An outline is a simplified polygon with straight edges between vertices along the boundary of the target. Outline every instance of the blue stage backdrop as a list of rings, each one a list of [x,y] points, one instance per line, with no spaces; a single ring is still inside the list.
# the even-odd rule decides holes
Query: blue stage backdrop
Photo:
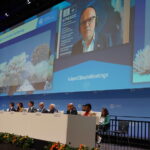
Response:
[[[0,110],[7,110],[8,107],[10,102],[16,102],[14,103],[23,102],[25,107],[27,108],[28,101],[33,100],[35,103],[35,107],[38,108],[38,104],[42,101],[45,102],[45,107],[48,108],[51,103],[55,104],[57,109],[66,111],[68,102],[69,103],[74,103],[74,104],[77,109],[77,110],[81,111],[81,108],[82,104],[91,103],[92,105],[92,110],[95,111],[101,111],[102,107],[105,107],[109,109],[110,115],[123,116],[137,116],[143,118],[142,120],[148,120],[147,118],[145,119],[142,117],[149,117],[150,111],[149,107],[150,103],[150,98],[149,100],[150,94],[150,89],[133,89],[131,90],[125,90],[111,91],[91,92],[68,93],[54,94],[37,95],[15,96],[0,97]]]

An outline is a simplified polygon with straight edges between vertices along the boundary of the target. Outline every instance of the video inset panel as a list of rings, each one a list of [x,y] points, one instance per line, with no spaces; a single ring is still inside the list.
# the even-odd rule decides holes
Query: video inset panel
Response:
[[[58,43],[59,49],[58,47],[57,58],[68,55],[76,55],[78,54],[90,52],[104,50],[111,47],[115,47],[129,42],[130,12],[130,1],[126,1],[120,0],[120,2],[116,1],[117,2],[109,0],[108,2],[100,0],[92,1],[87,1],[83,0],[82,2],[77,0],[77,1],[70,6],[62,10],[60,16],[61,18],[59,34],[60,38],[60,42]]]

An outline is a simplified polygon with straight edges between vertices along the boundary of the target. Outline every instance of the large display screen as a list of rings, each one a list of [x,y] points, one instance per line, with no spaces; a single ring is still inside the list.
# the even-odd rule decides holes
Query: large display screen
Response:
[[[9,95],[55,93],[68,92],[89,91],[136,88],[150,87],[150,84],[136,84],[140,82],[150,82],[149,73],[150,73],[148,59],[150,46],[149,45],[149,14],[150,2],[145,0],[144,1],[124,0],[69,0],[59,4],[44,12],[26,20],[22,23],[5,31],[0,34],[0,96]],[[143,28],[139,28],[139,22]],[[141,17],[144,21],[139,21]],[[145,22],[145,26],[143,26],[142,22]]]
[[[134,52],[133,69],[133,82],[135,83],[150,82],[150,45],[150,15],[149,11],[150,5],[150,1],[148,0],[144,0],[143,2],[139,1],[137,1],[136,14],[135,23],[136,21],[135,28],[135,47]],[[141,10],[141,14],[140,12]]]

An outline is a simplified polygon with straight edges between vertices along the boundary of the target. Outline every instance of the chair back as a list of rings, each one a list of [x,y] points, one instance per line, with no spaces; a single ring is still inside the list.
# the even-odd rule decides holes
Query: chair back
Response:
[[[119,120],[118,123],[118,130],[124,132],[124,133],[128,133],[129,127],[129,121],[125,120]]]

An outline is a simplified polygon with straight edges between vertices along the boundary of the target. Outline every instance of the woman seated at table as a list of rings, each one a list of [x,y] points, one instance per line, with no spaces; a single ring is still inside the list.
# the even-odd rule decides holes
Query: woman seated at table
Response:
[[[23,102],[22,104],[21,102],[17,104],[17,112],[23,112],[24,109],[23,104]]]
[[[109,113],[107,109],[108,108],[102,108],[101,112],[101,116],[99,122],[98,129],[96,133],[96,138],[98,145],[100,143],[102,139],[101,134],[101,132],[105,132],[105,131],[109,130],[110,126],[110,118]]]
[[[110,127],[110,118],[109,113],[107,109],[108,108],[102,108],[101,112],[101,116],[99,122],[98,129],[102,131],[107,131]]]

